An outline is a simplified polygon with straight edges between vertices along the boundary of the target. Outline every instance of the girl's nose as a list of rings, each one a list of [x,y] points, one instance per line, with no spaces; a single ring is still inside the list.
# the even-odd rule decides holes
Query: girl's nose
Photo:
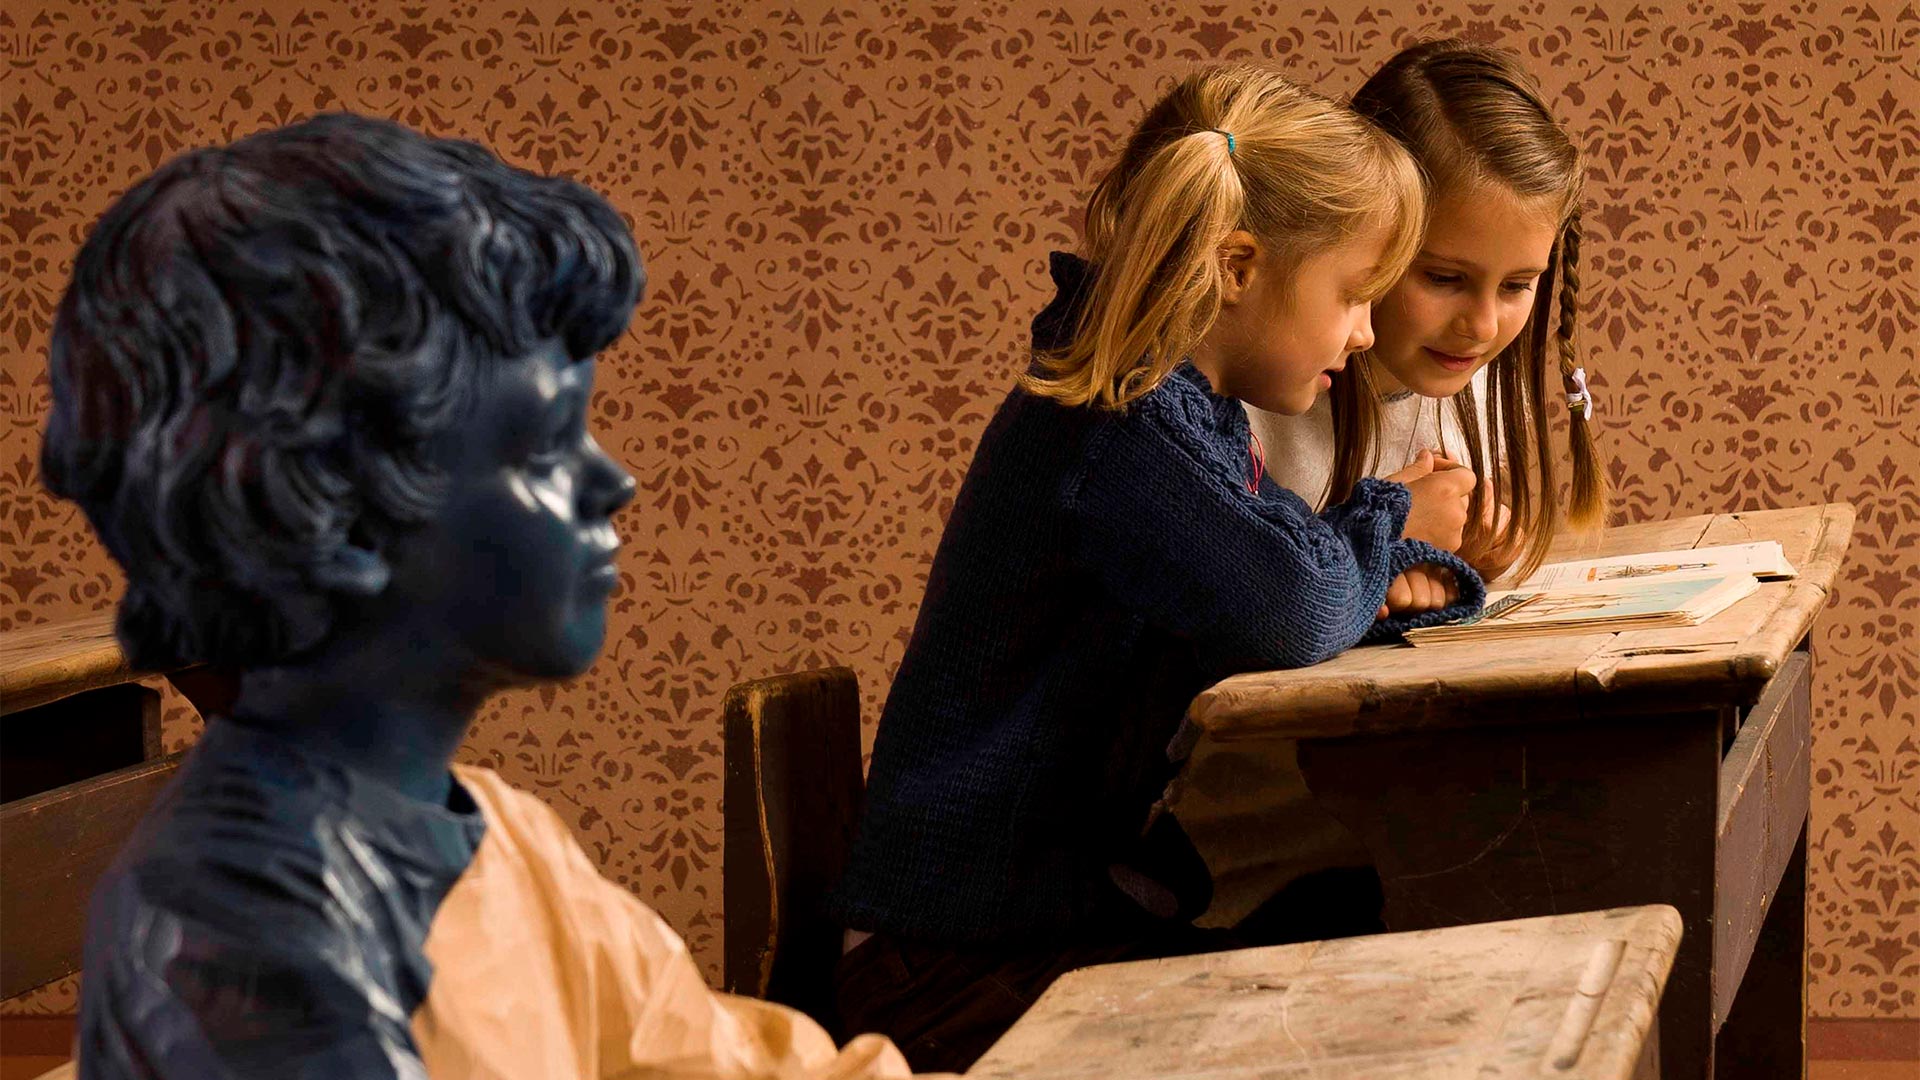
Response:
[[[1349,337],[1348,352],[1360,352],[1371,348],[1375,342],[1375,336],[1371,323],[1371,306],[1369,305],[1361,311],[1360,320]]]
[[[1489,342],[1495,338],[1498,332],[1498,316],[1495,297],[1491,295],[1476,296],[1458,313],[1453,330],[1457,335],[1475,343]]]

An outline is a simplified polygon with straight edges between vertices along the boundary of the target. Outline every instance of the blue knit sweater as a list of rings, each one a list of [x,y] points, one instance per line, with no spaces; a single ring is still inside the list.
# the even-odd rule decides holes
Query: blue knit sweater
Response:
[[[1108,935],[1142,914],[1115,884],[1115,868],[1153,862],[1142,850],[1142,822],[1173,772],[1166,747],[1192,697],[1211,683],[1236,672],[1313,665],[1363,640],[1468,612],[1484,599],[1480,579],[1454,556],[1399,536],[1410,502],[1403,485],[1363,479],[1348,502],[1317,516],[1297,496],[1265,479],[1253,495],[1247,422],[1240,402],[1213,394],[1205,377],[1187,364],[1122,412],[1067,406],[1015,389],[985,430],[935,556],[921,610],[877,730],[861,830],[831,910],[843,925],[932,942],[977,944]],[[1462,582],[1462,602],[1446,612],[1376,625],[1375,614],[1396,574],[1423,561],[1450,567]],[[1062,292],[1034,323],[1036,348],[1058,347],[1075,324],[1086,264],[1056,253],[1052,272]]]

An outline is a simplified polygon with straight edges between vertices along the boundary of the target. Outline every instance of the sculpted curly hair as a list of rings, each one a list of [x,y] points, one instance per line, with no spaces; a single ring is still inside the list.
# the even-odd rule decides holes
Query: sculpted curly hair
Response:
[[[461,420],[489,371],[556,339],[576,361],[593,356],[623,333],[646,280],[630,231],[606,201],[576,182],[519,171],[472,143],[429,138],[391,122],[334,113],[174,159],[125,194],[101,217],[81,249],[54,323],[50,353],[52,408],[41,455],[46,486],[79,504],[129,581],[118,615],[118,633],[136,667],[168,667],[204,661],[234,670],[286,661],[326,640],[340,593],[376,594],[387,582],[383,546],[392,535],[435,514],[443,485],[430,451],[436,436]]]

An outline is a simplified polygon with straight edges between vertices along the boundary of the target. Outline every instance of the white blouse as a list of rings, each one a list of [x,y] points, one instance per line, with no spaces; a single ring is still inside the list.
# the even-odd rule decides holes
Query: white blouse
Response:
[[[1260,441],[1265,457],[1265,469],[1275,482],[1291,490],[1316,509],[1324,508],[1335,454],[1331,403],[1328,395],[1322,394],[1307,413],[1293,417],[1246,406],[1252,432]],[[1441,448],[1463,463],[1472,460],[1451,399],[1429,399],[1407,390],[1383,399],[1381,433],[1372,465],[1363,475],[1386,477],[1411,463],[1421,449]],[[1487,460],[1487,370],[1484,366],[1472,377],[1476,411],[1480,419],[1483,460]]]

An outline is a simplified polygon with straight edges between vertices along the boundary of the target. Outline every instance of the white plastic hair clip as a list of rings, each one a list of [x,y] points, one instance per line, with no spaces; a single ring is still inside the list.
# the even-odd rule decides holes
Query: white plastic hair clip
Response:
[[[1589,388],[1584,367],[1576,367],[1569,378],[1575,389],[1568,392],[1566,402],[1570,413],[1576,409],[1581,409],[1583,421],[1591,421],[1593,409],[1593,396]]]

